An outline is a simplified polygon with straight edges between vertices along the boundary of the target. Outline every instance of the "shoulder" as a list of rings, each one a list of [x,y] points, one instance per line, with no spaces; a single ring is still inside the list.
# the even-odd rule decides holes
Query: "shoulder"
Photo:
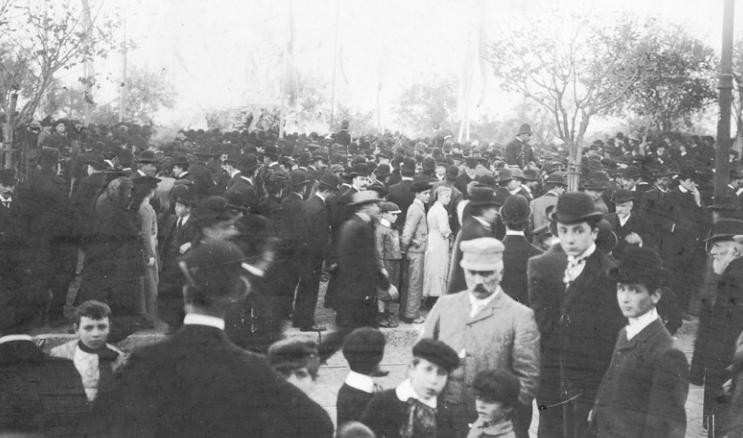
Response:
[[[51,349],[50,352],[50,356],[71,359],[74,357],[74,353],[77,346],[78,340],[72,340]]]

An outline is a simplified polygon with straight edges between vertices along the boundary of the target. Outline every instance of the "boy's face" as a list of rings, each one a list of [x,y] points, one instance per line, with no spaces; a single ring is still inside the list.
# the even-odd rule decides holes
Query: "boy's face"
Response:
[[[635,318],[645,314],[657,305],[661,295],[656,291],[651,293],[644,284],[636,283],[617,283],[617,298],[620,309],[624,316],[628,318]]]
[[[397,221],[398,215],[397,213],[385,212],[381,213],[381,217],[391,223],[395,223]]]
[[[416,358],[409,368],[409,377],[413,388],[418,395],[423,399],[428,400],[436,397],[442,392],[447,381],[448,375],[447,371],[439,366],[425,359],[420,358]]]
[[[617,214],[620,216],[624,216],[629,215],[633,207],[633,201],[625,201],[627,202],[619,203],[615,204]]]
[[[180,202],[176,202],[175,205],[175,212],[178,217],[184,217],[190,214],[190,212],[191,208],[188,206]]]
[[[308,394],[313,390],[315,383],[315,379],[306,367],[305,368],[301,368],[294,371],[292,373],[286,380],[301,390],[306,394]]]
[[[431,193],[430,188],[429,190],[425,190],[418,193],[417,197],[425,204],[429,203]]]
[[[597,229],[592,229],[590,225],[586,222],[568,225],[560,223],[557,224],[558,235],[562,247],[567,255],[578,256],[587,250],[595,240],[597,236]]]
[[[110,331],[110,325],[109,318],[95,319],[88,317],[82,316],[79,323],[76,328],[76,332],[81,342],[89,348],[96,349],[104,346]]]
[[[502,402],[496,401],[493,402],[487,401],[477,396],[476,401],[476,411],[479,417],[484,420],[496,423],[504,419],[508,414],[510,410],[506,408]]]

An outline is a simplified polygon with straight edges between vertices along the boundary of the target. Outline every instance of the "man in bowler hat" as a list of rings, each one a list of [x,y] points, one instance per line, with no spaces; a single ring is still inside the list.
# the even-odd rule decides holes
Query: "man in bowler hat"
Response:
[[[116,380],[114,390],[99,400],[97,408],[114,412],[107,436],[129,436],[230,437],[238,435],[276,437],[295,436],[332,437],[333,426],[326,412],[297,388],[275,374],[264,358],[241,349],[228,340],[224,332],[226,311],[229,307],[245,298],[251,291],[243,269],[244,255],[237,246],[227,241],[210,239],[195,247],[180,264],[186,282],[183,291],[186,315],[183,327],[166,340],[134,351]]]

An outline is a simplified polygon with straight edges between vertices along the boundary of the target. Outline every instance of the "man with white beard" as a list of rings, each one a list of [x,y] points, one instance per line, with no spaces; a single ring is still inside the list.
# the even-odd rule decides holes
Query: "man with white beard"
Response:
[[[732,362],[736,340],[743,330],[743,221],[736,219],[721,219],[713,225],[707,242],[707,247],[711,257],[714,273],[719,276],[715,295],[710,299],[703,300],[698,333],[692,362],[690,380],[696,385],[704,384],[704,402],[703,421],[711,436],[722,436],[726,430],[726,411],[729,405],[723,395],[722,385],[729,376],[726,369]]]

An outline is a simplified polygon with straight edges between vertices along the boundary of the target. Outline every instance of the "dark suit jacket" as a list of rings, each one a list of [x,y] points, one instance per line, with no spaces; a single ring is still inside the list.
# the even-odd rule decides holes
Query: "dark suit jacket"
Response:
[[[308,252],[326,257],[329,249],[330,235],[330,231],[328,217],[328,211],[326,207],[326,202],[316,195],[312,195],[303,203],[303,213],[305,238],[304,239],[307,245]]]
[[[303,210],[304,200],[297,194],[292,192],[287,195],[282,202],[281,214],[280,215],[281,231],[278,235],[282,242],[282,246],[286,248],[287,252],[291,259],[298,262],[304,256],[306,231]]]
[[[527,263],[530,258],[539,255],[543,252],[529,243],[524,236],[511,235],[507,235],[503,240],[504,247],[503,260],[504,266],[503,275],[500,285],[507,294],[517,301],[527,306],[530,305],[528,292],[527,269]]]
[[[686,426],[685,404],[689,386],[688,365],[685,355],[674,343],[673,339],[660,320],[656,320],[628,341],[625,327],[619,332],[610,367],[603,378],[596,401],[596,423],[599,437],[612,437],[681,438],[685,436]]]
[[[399,400],[394,389],[390,389],[375,394],[363,414],[361,420],[365,424],[374,432],[377,438],[400,438],[400,429],[408,420],[408,404]],[[437,402],[436,417],[436,437],[455,437],[455,413],[440,398]]]
[[[241,177],[241,174],[237,174],[228,185],[226,192],[228,194],[235,193],[241,201],[243,207],[248,208],[251,213],[258,213],[260,201],[258,189],[255,184]]]
[[[467,289],[463,271],[459,264],[462,257],[462,253],[460,247],[460,242],[482,237],[491,237],[496,238],[495,232],[492,228],[488,228],[474,218],[470,216],[463,218],[463,225],[455,240],[454,245],[448,279],[447,294],[456,293]]]
[[[638,213],[633,211],[626,223],[622,226],[619,220],[617,213],[611,213],[603,217],[610,223],[618,241],[617,245],[613,252],[616,259],[619,259],[629,245],[624,239],[631,233],[637,233],[641,238],[643,243],[643,247],[657,250],[657,242],[656,237],[647,219]]]
[[[407,212],[407,210],[415,198],[415,194],[411,191],[412,180],[403,180],[400,182],[390,186],[388,188],[387,200],[395,203],[400,207],[401,212],[398,216],[396,223],[398,229],[402,230],[404,226]]]
[[[12,341],[0,344],[0,432],[34,432],[51,437],[67,437],[84,436],[81,426],[88,409],[87,401],[79,375],[71,360],[51,357],[43,353],[32,341]]]
[[[114,389],[107,398],[97,400],[96,409],[114,412],[108,436],[169,437],[232,437],[237,436],[278,437],[297,436],[332,437],[333,426],[326,412],[298,389],[273,372],[264,358],[241,349],[229,341],[223,331],[212,327],[197,325],[186,325],[167,340],[135,351],[117,378]]]
[[[366,392],[350,386],[344,383],[339,390],[337,397],[337,401],[336,405],[337,411],[337,424],[339,427],[349,421],[360,421],[362,415],[367,406],[374,394]]]
[[[506,163],[510,165],[516,165],[522,168],[526,166],[530,162],[535,160],[532,149],[530,145],[522,142],[515,138],[506,145],[505,158]]]

